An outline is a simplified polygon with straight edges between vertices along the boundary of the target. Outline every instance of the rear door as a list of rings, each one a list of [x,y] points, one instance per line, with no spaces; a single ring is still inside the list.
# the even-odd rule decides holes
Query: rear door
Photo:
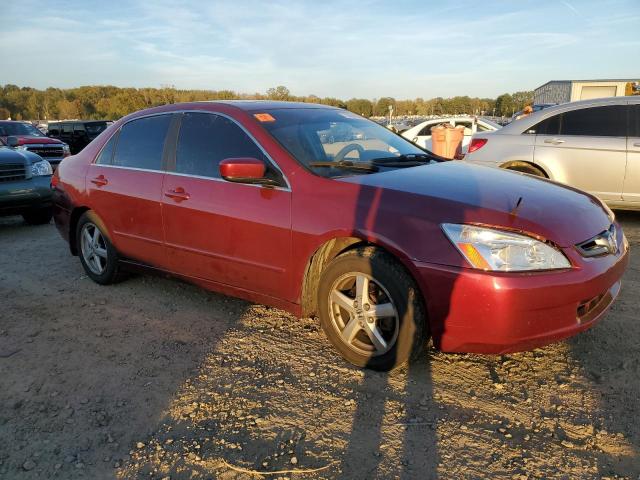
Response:
[[[541,122],[533,128],[536,134],[534,162],[538,164],[556,180],[589,192],[605,200],[621,201],[626,167],[626,105],[607,105],[576,109],[557,114]]]
[[[87,138],[87,134],[84,123],[74,123],[73,126],[73,130],[72,137],[70,145],[71,154],[76,154],[80,152],[88,143]]]
[[[289,268],[291,249],[291,192],[277,167],[241,126],[226,116],[202,112],[188,112],[183,115],[177,140],[174,172],[167,172],[164,184],[162,201],[166,245],[174,272],[280,298],[285,298],[286,274]],[[219,164],[224,158],[256,157],[268,165],[268,176],[279,181],[282,187],[270,188],[249,184],[234,183],[223,180],[219,174]]]
[[[164,174],[164,158],[165,142],[173,116],[169,114],[161,114],[132,120],[123,125],[120,130],[107,142],[95,162],[89,168],[86,181],[90,205],[103,221],[117,250],[123,256],[147,264],[163,268],[167,266],[163,238],[161,208],[162,185]]]
[[[629,131],[629,135],[627,139],[627,169],[624,184],[623,198],[625,202],[629,202],[640,203],[640,104],[631,104],[628,109]]]

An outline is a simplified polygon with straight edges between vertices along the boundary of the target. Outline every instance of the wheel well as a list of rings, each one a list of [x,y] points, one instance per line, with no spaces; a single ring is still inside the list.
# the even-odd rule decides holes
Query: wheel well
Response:
[[[301,295],[301,313],[302,317],[312,317],[317,315],[317,293],[320,279],[325,268],[332,260],[341,254],[353,249],[365,246],[371,246],[383,251],[398,262],[407,272],[409,276],[413,277],[404,264],[393,254],[386,249],[380,246],[356,237],[339,237],[327,241],[316,250],[309,260],[305,269]]]
[[[538,165],[528,161],[510,161],[500,166],[500,168],[508,169],[518,171],[525,171],[520,169],[530,169],[538,171],[546,178],[549,178],[549,176],[545,170]]]
[[[72,255],[77,255],[78,253],[76,242],[76,236],[75,234],[78,222],[83,213],[91,209],[87,207],[76,207],[72,212],[70,217],[69,226],[69,244]]]

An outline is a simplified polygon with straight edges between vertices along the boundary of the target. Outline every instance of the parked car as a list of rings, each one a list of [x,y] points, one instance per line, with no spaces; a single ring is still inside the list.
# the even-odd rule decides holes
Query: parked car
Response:
[[[57,139],[49,138],[38,129],[29,123],[17,121],[0,121],[0,139],[6,144],[9,136],[16,137],[18,143],[16,148],[29,151],[35,153],[49,162],[54,170],[63,159],[70,155],[69,145]]]
[[[448,123],[453,126],[463,126],[465,130],[462,146],[463,152],[466,152],[472,136],[475,132],[497,131],[501,126],[487,119],[466,116],[464,117],[448,117],[428,120],[417,125],[403,132],[402,136],[422,147],[428,150],[432,150],[431,135],[431,128],[441,124]]]
[[[596,324],[617,296],[628,259],[628,244],[611,210],[591,195],[534,177],[439,159],[385,128],[344,110],[322,105],[283,102],[223,101],[167,105],[138,112],[117,121],[79,154],[64,161],[53,176],[55,223],[90,278],[101,285],[116,282],[127,266],[161,271],[216,291],[288,310],[297,315],[318,317],[326,335],[343,357],[356,365],[383,370],[396,367],[421,351],[428,334],[440,350],[456,352],[504,353],[528,349],[574,335]],[[363,131],[367,142],[348,143],[339,149],[321,142],[320,133],[335,123]]]
[[[68,144],[70,148],[71,154],[77,154],[103,131],[107,128],[107,121],[65,121],[63,122],[51,122],[48,126],[48,136],[52,138],[56,138]]]
[[[516,121],[495,132],[484,132],[474,135],[468,154],[465,158],[468,162],[514,170],[552,179],[592,193],[608,203],[611,207],[636,209],[640,208],[640,97],[614,97],[609,98],[568,103],[547,108]]]
[[[50,184],[52,172],[52,168],[49,162],[36,154],[27,150],[11,148],[18,146],[18,139],[10,136],[7,141],[9,145],[0,138],[0,216],[15,215],[21,215],[27,223],[34,224],[49,223],[52,217],[52,192]]]

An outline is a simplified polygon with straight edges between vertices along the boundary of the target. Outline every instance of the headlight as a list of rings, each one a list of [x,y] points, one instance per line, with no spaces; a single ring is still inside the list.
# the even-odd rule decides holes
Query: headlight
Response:
[[[62,149],[63,147],[63,154],[68,155],[70,154],[70,148],[68,144],[63,144]]]
[[[442,228],[448,237],[470,264],[476,269],[499,271],[522,271],[560,269],[570,268],[571,264],[562,252],[552,246],[528,236],[494,229],[469,225],[451,224],[443,224]]]
[[[45,160],[43,160],[32,164],[31,169],[33,176],[39,176],[52,175],[53,171],[51,166],[49,162]]]

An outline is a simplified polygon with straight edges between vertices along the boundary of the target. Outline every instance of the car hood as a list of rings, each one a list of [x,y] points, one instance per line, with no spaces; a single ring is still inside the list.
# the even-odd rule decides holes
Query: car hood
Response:
[[[546,180],[521,173],[451,161],[417,167],[394,170],[375,174],[344,177],[340,181],[359,184],[362,190],[375,190],[385,195],[382,199],[370,192],[361,198],[376,198],[380,209],[395,210],[390,214],[412,217],[422,224],[439,225],[443,223],[476,223],[512,229],[550,240],[560,247],[568,247],[586,240],[607,229],[612,220],[600,201],[587,193]]]
[[[42,159],[38,156],[30,152],[15,150],[8,147],[4,147],[0,146],[0,165],[5,164],[26,164],[35,162]]]

